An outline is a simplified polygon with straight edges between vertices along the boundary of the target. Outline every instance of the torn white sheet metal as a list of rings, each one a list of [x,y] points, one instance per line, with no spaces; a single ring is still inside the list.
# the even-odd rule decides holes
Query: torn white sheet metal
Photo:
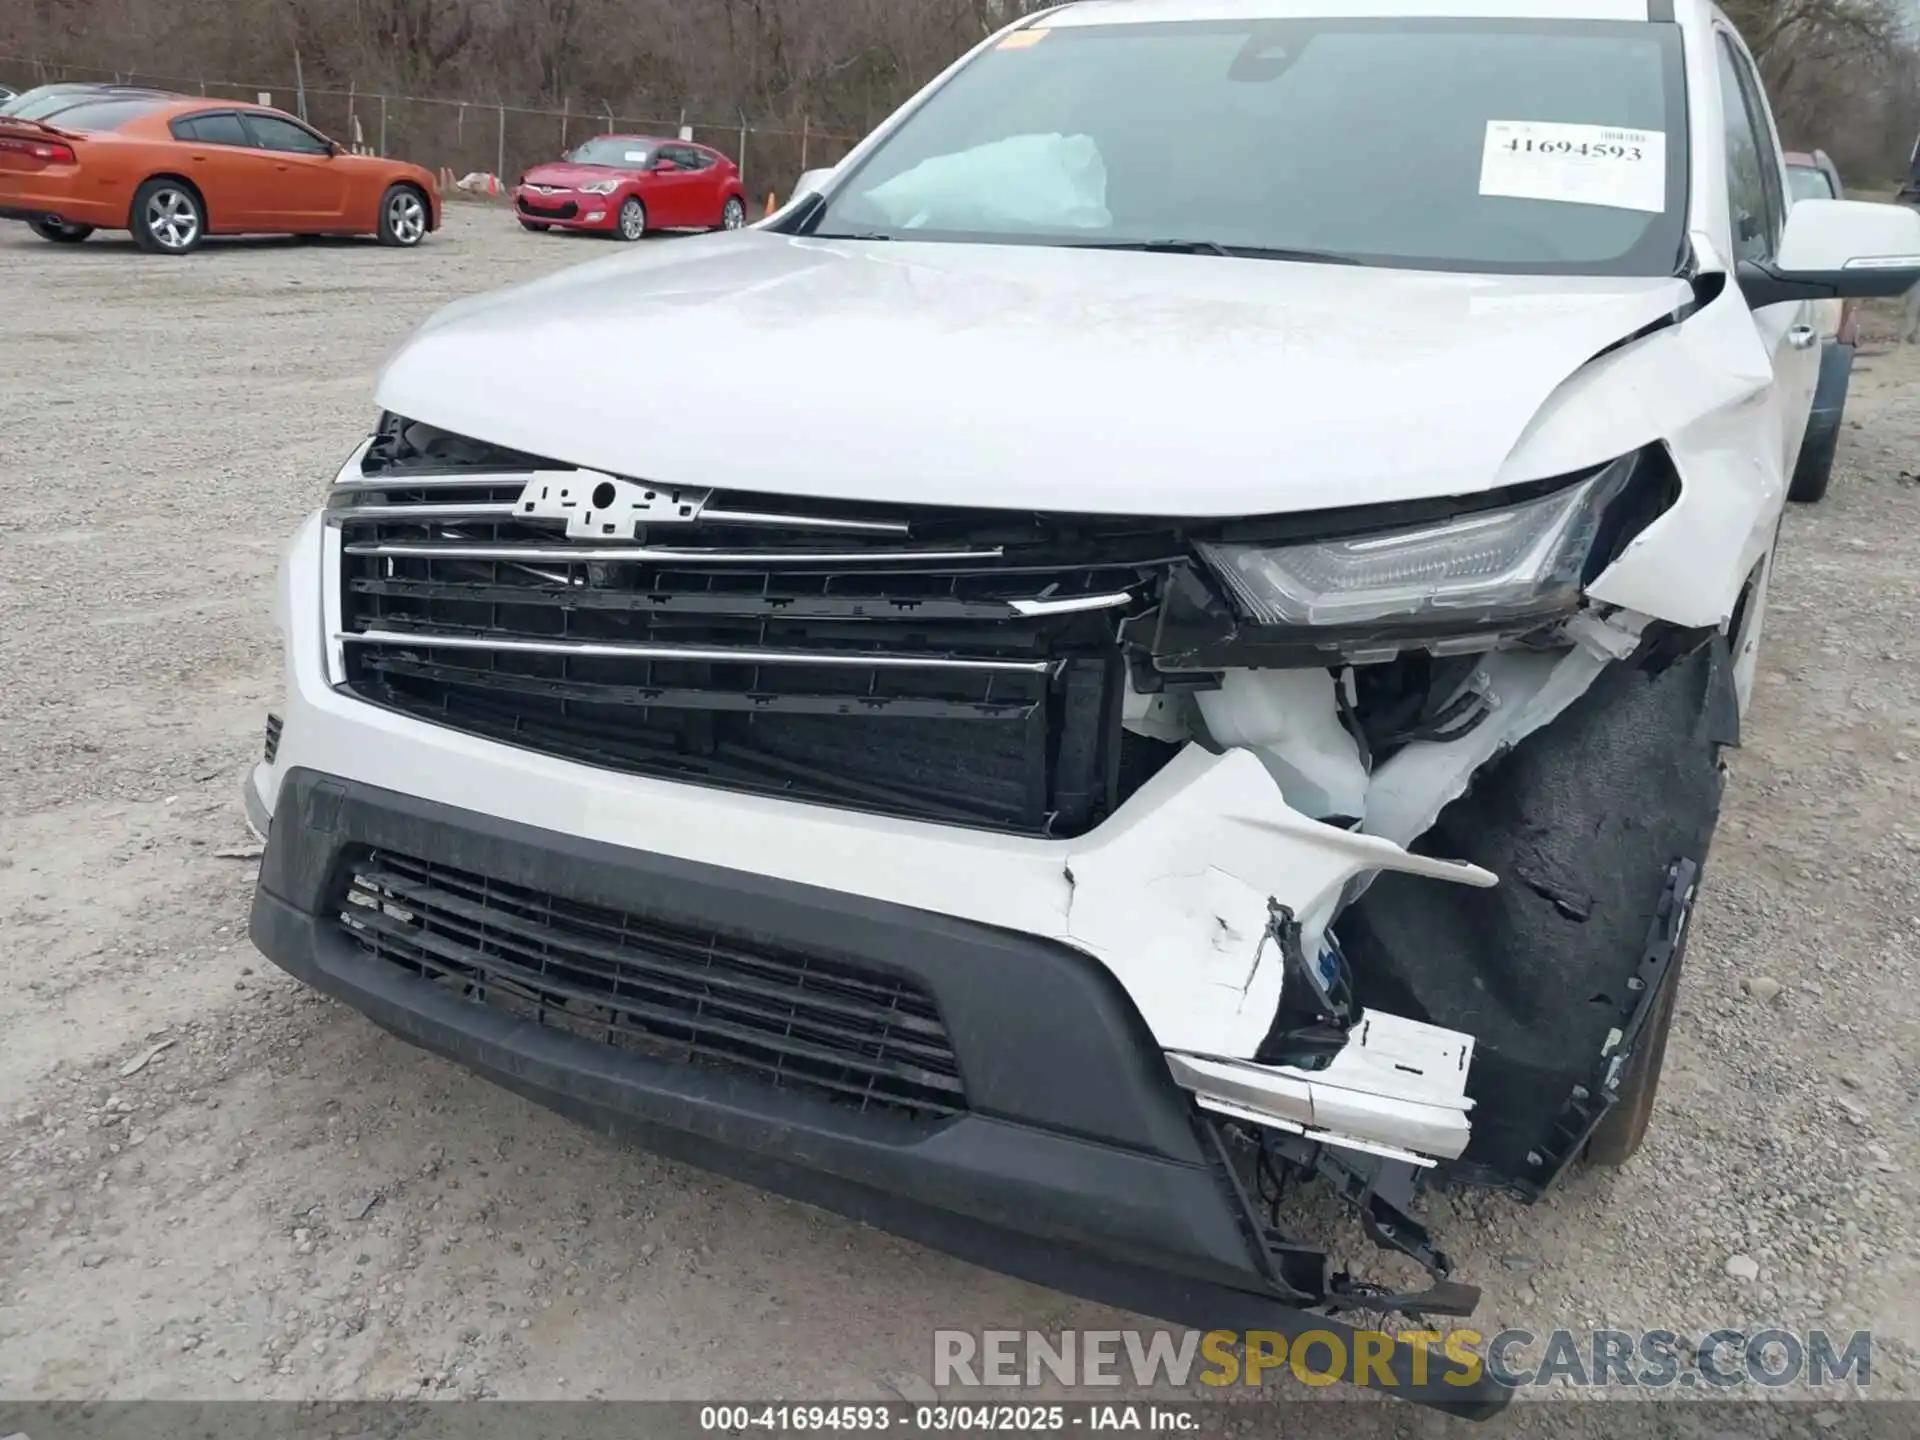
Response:
[[[1260,759],[1244,749],[1216,755],[1191,745],[1136,794],[1109,823],[1073,846],[1068,866],[1072,887],[1064,939],[1100,959],[1122,981],[1164,1049],[1251,1057],[1272,1023],[1282,989],[1283,959],[1266,939],[1270,898],[1286,903],[1302,926],[1307,953],[1316,953],[1345,888],[1356,876],[1391,870],[1482,887],[1496,885],[1497,877],[1475,866],[1410,854],[1396,843],[1318,823],[1289,808]]]
[[[1335,679],[1327,669],[1287,670],[1231,670],[1222,675],[1218,689],[1202,691],[1195,698],[1211,735],[1219,745],[1249,748],[1261,756],[1290,806],[1314,818],[1363,815],[1369,777],[1355,741],[1340,719]]]
[[[1347,1044],[1326,1070],[1314,1072],[1185,1054],[1167,1056],[1175,1079],[1205,1107],[1297,1131],[1309,1137],[1377,1152],[1451,1159],[1464,1153],[1472,1132],[1469,1114],[1474,1102],[1465,1093],[1474,1044],[1471,1036],[1381,1012],[1364,1011]]]

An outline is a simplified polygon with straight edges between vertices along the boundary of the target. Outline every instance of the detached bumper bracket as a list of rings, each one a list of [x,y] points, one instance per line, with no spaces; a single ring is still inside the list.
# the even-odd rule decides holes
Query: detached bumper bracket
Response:
[[[1411,1213],[1419,1176],[1414,1167],[1403,1162],[1376,1160],[1369,1166],[1323,1145],[1315,1158],[1316,1170],[1356,1212],[1366,1235],[1378,1248],[1407,1256],[1427,1270],[1431,1283],[1424,1291],[1395,1293],[1339,1276],[1327,1302],[1330,1311],[1363,1310],[1396,1312],[1416,1317],[1431,1315],[1466,1317],[1476,1312],[1481,1296],[1480,1288],[1452,1280],[1453,1262],[1436,1245],[1427,1229]]]

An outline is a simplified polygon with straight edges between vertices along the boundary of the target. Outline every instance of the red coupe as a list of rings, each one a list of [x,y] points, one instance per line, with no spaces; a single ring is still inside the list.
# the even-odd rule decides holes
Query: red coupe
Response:
[[[720,152],[693,143],[622,135],[604,135],[585,142],[559,162],[538,166],[523,175],[512,191],[518,221],[527,230],[572,229],[607,233],[631,242],[653,229],[739,229],[747,222],[746,196],[736,165]]]

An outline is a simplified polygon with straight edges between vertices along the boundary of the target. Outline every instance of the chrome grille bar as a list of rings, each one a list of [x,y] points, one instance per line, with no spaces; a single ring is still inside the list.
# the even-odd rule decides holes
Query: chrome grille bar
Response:
[[[337,479],[330,492],[337,495],[375,493],[398,490],[414,490],[523,487],[531,480],[542,477],[531,473],[472,472],[463,474],[437,472],[413,476],[397,475]]]
[[[348,543],[344,548],[347,555],[413,559],[491,561],[515,563],[638,563],[762,565],[774,568],[784,565],[864,565],[942,563],[1004,559],[1003,547],[940,550],[812,551],[779,549],[728,550],[642,546],[625,547],[582,544],[561,546],[444,544],[409,542]]]
[[[903,537],[910,535],[910,528],[905,522],[887,522],[823,516],[723,510],[708,508],[700,517],[703,522],[719,525],[731,525],[747,528],[781,528],[892,535]]]
[[[1055,670],[1057,662],[876,654],[842,651],[797,651],[634,643],[533,640],[487,636],[381,630],[339,633],[335,638],[342,645],[375,645],[588,658],[638,659],[668,662],[793,666],[1046,675]]]
[[[336,523],[377,523],[391,521],[453,521],[514,518],[517,506],[512,502],[442,503],[420,502],[404,502],[370,506],[347,505],[327,508],[326,519]]]
[[[1108,593],[1072,596],[1049,595],[1030,599],[1014,600],[1007,602],[1016,615],[1029,618],[1099,611],[1124,607],[1134,599],[1133,593],[1126,591]]]

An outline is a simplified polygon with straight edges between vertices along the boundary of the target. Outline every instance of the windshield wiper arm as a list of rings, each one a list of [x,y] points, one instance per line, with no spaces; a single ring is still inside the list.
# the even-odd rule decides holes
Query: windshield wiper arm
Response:
[[[1160,253],[1229,256],[1235,252],[1218,242],[1206,240],[1157,239],[1140,241],[1105,241],[1073,242],[1069,248]]]
[[[1312,250],[1231,245],[1209,240],[1162,239],[1143,241],[1109,241],[1076,243],[1072,248],[1155,253],[1186,254],[1349,265],[1358,265],[1362,262],[1348,255]]]

